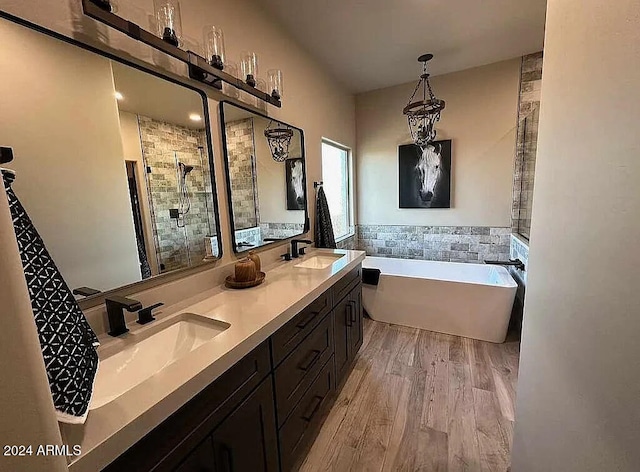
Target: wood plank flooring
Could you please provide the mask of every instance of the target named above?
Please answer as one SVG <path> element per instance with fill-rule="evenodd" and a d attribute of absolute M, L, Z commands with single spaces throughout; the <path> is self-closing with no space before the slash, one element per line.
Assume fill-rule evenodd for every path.
<path fill-rule="evenodd" d="M 364 342 L 355 365 L 300 470 L 306 472 L 326 471 L 339 472 L 379 471 L 470 472 L 505 472 L 509 468 L 513 429 L 515 393 L 518 372 L 519 342 L 508 342 L 500 345 L 400 326 L 381 323 L 365 319 Z"/>

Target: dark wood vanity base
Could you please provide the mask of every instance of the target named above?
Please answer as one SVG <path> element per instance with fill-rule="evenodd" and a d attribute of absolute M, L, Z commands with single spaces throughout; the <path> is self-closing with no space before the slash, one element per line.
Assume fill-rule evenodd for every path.
<path fill-rule="evenodd" d="M 264 342 L 103 470 L 110 472 L 132 471 L 229 472 L 290 471 L 297 467 L 304 458 L 353 363 L 354 358 L 362 343 L 361 267 L 357 266 Z"/>

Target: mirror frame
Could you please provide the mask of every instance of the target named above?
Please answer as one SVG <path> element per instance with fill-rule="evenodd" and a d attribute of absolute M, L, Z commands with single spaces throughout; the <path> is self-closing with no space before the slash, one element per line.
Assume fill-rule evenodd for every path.
<path fill-rule="evenodd" d="M 220 121 L 222 140 L 223 157 L 225 168 L 226 189 L 231 232 L 232 245 L 235 254 L 241 254 L 249 251 L 263 249 L 306 234 L 310 229 L 309 211 L 308 210 L 309 203 L 307 183 L 307 165 L 305 141 L 303 129 L 256 111 L 255 109 L 248 106 L 241 105 L 235 102 L 227 100 L 222 100 L 219 105 Z M 228 104 L 269 120 L 273 120 L 288 126 L 300 132 L 301 146 L 303 153 L 303 184 L 305 195 L 304 222 L 303 232 L 277 241 L 271 241 L 259 246 L 243 249 L 239 249 L 237 245 L 235 224 L 233 212 L 233 203 L 231 189 L 231 182 L 229 157 L 227 145 L 226 127 L 224 113 L 224 104 Z"/>
<path fill-rule="evenodd" d="M 212 189 L 212 202 L 214 206 L 214 219 L 217 231 L 218 251 L 218 257 L 183 268 L 157 275 L 147 279 L 135 282 L 111 289 L 92 296 L 76 300 L 82 310 L 103 304 L 106 297 L 115 294 L 129 294 L 152 288 L 177 279 L 209 268 L 223 257 L 223 249 L 218 194 L 215 171 L 213 137 L 207 96 L 204 90 L 191 84 L 187 81 L 153 68 L 150 64 L 144 65 L 66 36 L 0 10 L 0 18 L 14 23 L 68 44 L 72 45 L 114 61 L 191 90 L 199 94 L 202 100 L 203 114 L 208 156 L 210 165 L 210 173 Z"/>

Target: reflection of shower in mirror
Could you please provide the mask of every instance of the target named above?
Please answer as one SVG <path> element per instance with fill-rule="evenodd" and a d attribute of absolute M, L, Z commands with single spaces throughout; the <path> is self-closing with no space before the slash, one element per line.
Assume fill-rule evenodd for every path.
<path fill-rule="evenodd" d="M 178 211 L 178 217 L 176 221 L 178 227 L 184 228 L 186 223 L 184 219 L 191 209 L 191 201 L 190 194 L 187 183 L 187 177 L 194 168 L 194 166 L 186 164 L 178 160 L 177 151 L 174 155 L 177 163 L 178 177 L 179 206 Z"/>

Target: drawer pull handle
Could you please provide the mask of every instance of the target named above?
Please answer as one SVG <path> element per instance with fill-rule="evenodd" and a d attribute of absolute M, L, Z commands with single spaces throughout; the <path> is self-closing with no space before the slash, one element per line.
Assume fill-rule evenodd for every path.
<path fill-rule="evenodd" d="M 307 371 L 313 367 L 317 361 L 322 351 L 318 350 L 314 350 L 310 352 L 305 361 L 298 366 L 299 369 L 303 371 Z"/>
<path fill-rule="evenodd" d="M 313 418 L 317 412 L 324 399 L 324 397 L 317 395 L 312 399 L 312 401 L 308 410 L 311 409 L 310 413 L 301 417 L 304 421 L 310 422 Z"/>
<path fill-rule="evenodd" d="M 356 306 L 356 302 L 354 301 L 350 301 L 351 308 L 350 313 L 351 317 L 351 321 L 352 325 L 357 322 L 356 310 L 357 312 Z"/>
<path fill-rule="evenodd" d="M 320 312 L 311 312 L 304 320 L 299 323 L 299 324 L 295 326 L 300 329 L 303 329 L 313 321 L 319 313 Z"/>
<path fill-rule="evenodd" d="M 353 308 L 351 303 L 349 302 L 346 306 L 347 310 L 345 313 L 346 318 L 345 322 L 348 327 L 354 326 L 353 325 Z"/>

